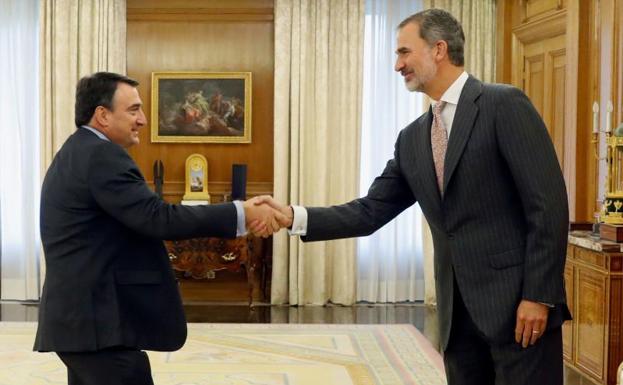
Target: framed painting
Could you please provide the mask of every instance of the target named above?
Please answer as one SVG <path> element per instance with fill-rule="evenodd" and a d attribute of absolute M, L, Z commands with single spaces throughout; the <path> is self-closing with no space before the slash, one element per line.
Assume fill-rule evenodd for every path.
<path fill-rule="evenodd" d="M 151 128 L 151 141 L 157 143 L 251 143 L 251 92 L 252 88 L 250 72 L 152 72 Z"/>

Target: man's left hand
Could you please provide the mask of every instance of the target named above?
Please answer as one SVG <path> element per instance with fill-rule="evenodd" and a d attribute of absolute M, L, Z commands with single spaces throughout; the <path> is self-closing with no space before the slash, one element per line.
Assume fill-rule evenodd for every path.
<path fill-rule="evenodd" d="M 522 300 L 517 309 L 515 333 L 515 339 L 517 343 L 521 343 L 524 348 L 534 344 L 542 335 L 545 331 L 549 311 L 549 307 L 540 303 L 527 300 Z"/>

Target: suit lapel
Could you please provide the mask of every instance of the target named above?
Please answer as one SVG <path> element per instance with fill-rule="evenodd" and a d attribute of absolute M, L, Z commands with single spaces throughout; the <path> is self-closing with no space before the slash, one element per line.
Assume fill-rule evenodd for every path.
<path fill-rule="evenodd" d="M 455 114 L 450 134 L 444 165 L 444 192 L 446 189 L 472 131 L 479 110 L 474 101 L 481 95 L 482 83 L 471 76 L 470 76 L 465 84 L 460 97 Z M 429 136 L 429 148 L 430 146 L 430 134 Z"/>
<path fill-rule="evenodd" d="M 416 142 L 417 150 L 416 154 L 422 154 L 422 161 L 416 163 L 423 181 L 422 186 L 435 203 L 440 207 L 441 200 L 438 188 L 437 187 L 437 181 L 434 166 L 430 136 L 433 116 L 431 108 L 429 108 L 423 124 L 417 131 L 417 138 Z"/>

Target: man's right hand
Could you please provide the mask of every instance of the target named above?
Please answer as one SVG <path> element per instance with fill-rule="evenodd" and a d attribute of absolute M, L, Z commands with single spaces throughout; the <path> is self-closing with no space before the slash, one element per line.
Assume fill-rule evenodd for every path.
<path fill-rule="evenodd" d="M 258 196 L 254 204 L 259 205 L 266 204 L 283 214 L 285 221 L 280 223 L 282 227 L 292 227 L 293 217 L 294 216 L 292 207 L 288 205 L 284 205 L 278 202 L 268 195 Z"/>
<path fill-rule="evenodd" d="M 255 197 L 243 202 L 243 206 L 245 214 L 246 227 L 256 236 L 260 236 L 265 238 L 280 230 L 289 219 L 279 210 L 267 204 L 263 204 L 267 197 L 268 198 L 273 199 L 269 196 L 263 196 L 259 197 Z"/>

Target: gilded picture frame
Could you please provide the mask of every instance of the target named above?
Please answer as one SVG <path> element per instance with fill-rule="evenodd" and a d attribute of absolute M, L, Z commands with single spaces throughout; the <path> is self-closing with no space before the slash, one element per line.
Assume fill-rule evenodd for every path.
<path fill-rule="evenodd" d="M 251 128 L 252 78 L 250 72 L 152 72 L 151 110 L 151 142 L 156 143 L 251 143 Z"/>

